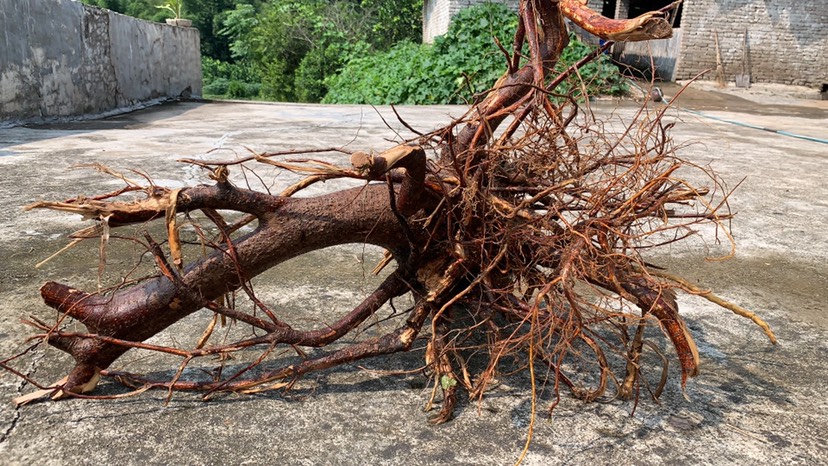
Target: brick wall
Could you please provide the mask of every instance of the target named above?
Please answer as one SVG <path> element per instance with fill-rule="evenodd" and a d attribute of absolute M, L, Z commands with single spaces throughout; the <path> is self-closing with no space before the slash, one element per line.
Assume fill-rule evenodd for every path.
<path fill-rule="evenodd" d="M 747 29 L 749 56 L 746 68 L 754 82 L 769 82 L 820 87 L 828 82 L 828 0 L 685 0 L 682 25 L 679 55 L 672 77 L 676 79 L 689 79 L 705 69 L 716 67 L 716 52 L 714 40 L 714 30 L 718 33 L 722 58 L 727 79 L 732 82 L 734 75 L 742 73 L 745 29 Z M 461 9 L 488 0 L 425 0 L 423 36 L 425 42 L 432 42 L 433 38 L 447 31 L 452 17 Z M 623 18 L 631 0 L 618 0 L 616 17 Z M 588 0 L 589 7 L 600 11 L 603 0 Z M 516 9 L 518 0 L 491 0 L 506 3 Z"/>
<path fill-rule="evenodd" d="M 446 33 L 450 22 L 449 7 L 449 0 L 425 0 L 423 10 L 423 43 L 432 43 L 435 37 Z"/>
<path fill-rule="evenodd" d="M 727 79 L 732 81 L 734 75 L 742 72 L 745 28 L 747 29 L 749 54 L 748 69 L 754 82 L 770 82 L 818 87 L 828 82 L 828 3 L 824 0 L 685 0 L 684 13 L 682 20 L 683 37 L 678 65 L 675 75 L 677 79 L 689 79 L 706 68 L 716 68 L 716 51 L 714 39 L 714 30 L 718 33 L 721 53 Z"/>

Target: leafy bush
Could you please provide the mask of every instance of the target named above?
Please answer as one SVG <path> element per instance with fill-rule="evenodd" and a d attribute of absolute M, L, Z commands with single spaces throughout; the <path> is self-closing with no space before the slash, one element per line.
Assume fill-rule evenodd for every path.
<path fill-rule="evenodd" d="M 242 99 L 248 99 L 259 96 L 261 84 L 257 83 L 249 83 L 238 81 L 230 81 L 227 90 L 226 95 L 231 98 Z"/>
<path fill-rule="evenodd" d="M 261 73 L 253 65 L 244 62 L 238 63 L 225 62 L 206 57 L 202 57 L 202 70 L 203 78 L 207 83 L 220 78 L 245 82 L 259 82 L 261 79 Z"/>
<path fill-rule="evenodd" d="M 311 49 L 303 58 L 294 72 L 294 86 L 296 99 L 300 102 L 319 102 L 325 96 L 328 91 L 326 82 L 328 78 L 338 73 L 345 64 L 354 57 L 369 54 L 370 47 L 367 43 L 360 41 L 353 43 L 339 30 L 331 30 L 323 35 L 322 45 Z"/>
<path fill-rule="evenodd" d="M 394 103 L 417 103 L 428 100 L 427 92 L 422 71 L 426 54 L 422 52 L 422 46 L 406 41 L 398 44 L 385 53 L 379 53 L 352 59 L 341 73 L 328 80 L 329 92 L 322 101 L 326 103 L 368 103 L 376 105 Z"/>
<path fill-rule="evenodd" d="M 294 94 L 293 75 L 288 70 L 288 66 L 283 60 L 275 60 L 262 63 L 263 71 L 261 95 L 265 100 L 280 101 L 295 101 Z"/>
<path fill-rule="evenodd" d="M 399 43 L 387 51 L 353 59 L 338 74 L 326 81 L 329 90 L 322 102 L 328 103 L 419 104 L 457 104 L 491 88 L 506 69 L 506 58 L 494 41 L 494 36 L 502 44 L 509 45 L 517 23 L 517 15 L 502 4 L 488 3 L 465 9 L 456 16 L 447 34 L 436 39 L 434 45 L 416 45 L 409 42 Z M 607 56 L 603 56 L 581 69 L 580 73 L 589 94 L 618 94 L 627 91 L 623 78 Z M 561 71 L 592 50 L 573 36 L 558 65 Z M 577 96 L 581 94 L 581 82 L 571 77 L 568 84 Z"/>
<path fill-rule="evenodd" d="M 227 78 L 218 78 L 211 81 L 203 86 L 203 94 L 209 96 L 222 96 L 227 94 L 230 82 Z"/>
<path fill-rule="evenodd" d="M 493 36 L 507 44 L 517 24 L 517 16 L 502 4 L 483 4 L 462 11 L 456 16 L 447 34 L 436 39 L 434 45 L 416 45 L 410 42 L 399 43 L 386 52 L 353 59 L 345 66 L 340 74 L 328 80 L 329 91 L 323 102 L 330 103 L 360 103 L 383 104 L 396 103 L 419 104 L 463 103 L 465 97 L 489 89 L 505 70 L 505 57 L 495 45 Z"/>
<path fill-rule="evenodd" d="M 252 65 L 248 63 L 231 63 L 217 60 L 207 57 L 202 57 L 203 94 L 207 96 L 221 97 L 225 96 L 235 98 L 250 98 L 259 97 L 261 90 L 261 73 Z"/>
<path fill-rule="evenodd" d="M 573 74 L 559 89 L 572 89 L 573 94 L 577 97 L 582 97 L 584 86 L 588 95 L 623 95 L 629 91 L 628 83 L 612 60 L 610 56 L 605 54 L 580 68 L 578 75 Z M 592 47 L 580 41 L 574 34 L 570 34 L 570 40 L 568 45 L 564 50 L 556 69 L 560 72 L 572 65 L 585 56 L 593 51 Z"/>
<path fill-rule="evenodd" d="M 485 3 L 465 10 L 454 17 L 451 27 L 445 35 L 436 38 L 430 52 L 432 56 L 426 63 L 428 79 L 433 79 L 437 86 L 431 86 L 436 103 L 462 103 L 474 94 L 489 90 L 506 70 L 506 57 L 496 45 L 495 39 L 509 47 L 518 24 L 517 15 L 503 4 L 497 3 Z"/>

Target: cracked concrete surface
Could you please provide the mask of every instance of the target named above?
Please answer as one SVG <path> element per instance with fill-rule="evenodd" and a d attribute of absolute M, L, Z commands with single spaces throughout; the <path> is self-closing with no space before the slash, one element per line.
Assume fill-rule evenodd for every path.
<path fill-rule="evenodd" d="M 0 435 L 0 444 L 6 441 L 10 436 L 14 430 L 19 420 L 20 416 L 19 408 L 15 406 L 13 415 L 6 428 Z M 17 391 L 19 394 L 25 385 L 25 382 L 21 382 Z"/>
<path fill-rule="evenodd" d="M 21 407 L 17 406 L 13 404 L 13 414 L 10 420 L 7 420 L 8 424 L 4 431 L 0 435 L 0 444 L 3 444 L 13 433 L 20 419 L 21 413 Z M 28 370 L 22 372 L 26 377 L 31 378 L 35 377 L 35 373 L 39 362 L 43 357 L 43 353 L 41 350 L 40 354 L 31 354 L 38 350 L 35 349 L 30 353 L 29 366 Z M 19 378 L 16 389 L 16 396 L 24 395 L 27 391 L 27 387 L 31 391 L 31 387 L 25 379 Z"/>
<path fill-rule="evenodd" d="M 679 121 L 673 136 L 686 145 L 681 154 L 695 163 L 712 166 L 732 185 L 747 177 L 730 201 L 737 214 L 732 226 L 739 247 L 732 261 L 707 263 L 703 257 L 722 251 L 714 242 L 695 241 L 668 249 L 650 258 L 765 316 L 777 333 L 781 345 L 773 348 L 756 326 L 694 297 L 683 296 L 679 303 L 701 350 L 702 374 L 688 384 L 686 401 L 678 385 L 675 359 L 671 367 L 671 379 L 659 404 L 643 396 L 639 405 L 610 400 L 585 405 L 565 393 L 551 419 L 541 411 L 526 464 L 632 463 L 779 464 L 825 464 L 828 411 L 823 382 L 828 379 L 828 265 L 828 147 L 669 112 L 669 119 Z M 415 369 L 423 356 L 417 351 L 312 375 L 292 395 L 228 396 L 206 403 L 191 395 L 177 395 L 165 406 L 162 392 L 112 402 L 75 400 L 13 408 L 9 400 L 17 396 L 22 382 L 9 374 L 0 374 L 0 431 L 8 431 L 0 443 L 1 465 L 101 464 L 509 464 L 518 458 L 530 418 L 529 383 L 525 376 L 504 377 L 480 404 L 463 400 L 454 421 L 434 428 L 421 409 L 429 394 L 428 382 L 419 374 L 389 376 L 383 371 Z M 387 148 L 393 135 L 370 108 L 242 103 L 179 103 L 98 121 L 0 130 L 0 162 L 5 178 L 0 187 L 0 255 L 5 258 L 0 274 L 0 356 L 6 357 L 23 348 L 22 339 L 31 332 L 18 319 L 31 314 L 47 320 L 55 316 L 39 301 L 37 289 L 47 279 L 94 289 L 97 245 L 81 245 L 38 270 L 32 266 L 67 243 L 64 235 L 83 225 L 78 218 L 47 212 L 22 213 L 19 207 L 37 199 L 58 199 L 110 189 L 118 184 L 87 171 L 69 170 L 72 165 L 99 161 L 120 170 L 141 166 L 161 185 L 179 186 L 208 181 L 203 171 L 174 162 L 181 157 L 229 157 L 252 150 L 337 146 L 350 140 L 352 149 Z M 262 297 L 310 327 L 345 312 L 378 283 L 369 273 L 380 253 L 357 245 L 317 252 L 285 263 L 256 280 Z M 806 134 L 827 136 L 828 116 L 824 107 L 774 117 L 747 104 L 740 112 L 724 112 L 731 118 L 797 126 Z M 404 107 L 399 111 L 415 128 L 428 130 L 465 110 L 458 107 Z M 38 381 L 51 382 L 62 377 L 71 364 L 60 352 L 50 349 L 22 368 L 37 370 Z M 117 366 L 132 371 L 175 371 L 173 360 L 129 353 Z M 196 339 L 205 324 L 195 314 L 156 338 L 161 341 Z M 111 275 L 133 266 L 128 247 L 115 244 L 109 254 Z M 293 182 L 294 177 L 267 171 L 264 182 L 277 188 Z M 104 380 L 101 393 L 123 393 L 117 384 Z M 331 182 L 313 189 L 309 195 L 341 186 Z M 598 114 L 609 113 L 611 102 L 598 102 Z M 623 104 L 617 111 L 620 116 L 632 115 L 632 107 Z"/>

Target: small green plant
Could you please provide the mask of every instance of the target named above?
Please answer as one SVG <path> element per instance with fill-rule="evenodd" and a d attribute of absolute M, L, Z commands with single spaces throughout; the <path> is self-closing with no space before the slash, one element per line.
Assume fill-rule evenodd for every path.
<path fill-rule="evenodd" d="M 170 11 L 174 15 L 174 19 L 182 19 L 182 13 L 184 0 L 169 0 L 162 5 L 157 5 L 156 8 Z"/>

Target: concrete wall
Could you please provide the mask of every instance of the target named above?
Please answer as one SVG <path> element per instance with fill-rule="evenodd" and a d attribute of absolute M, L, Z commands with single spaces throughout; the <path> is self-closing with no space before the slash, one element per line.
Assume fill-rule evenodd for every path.
<path fill-rule="evenodd" d="M 820 0 L 685 0 L 682 22 L 683 35 L 676 79 L 689 79 L 706 68 L 716 68 L 716 55 L 713 34 L 717 30 L 726 76 L 731 80 L 742 71 L 744 34 L 747 28 L 750 55 L 748 68 L 754 82 L 769 82 L 817 87 L 828 82 L 828 1 Z"/>
<path fill-rule="evenodd" d="M 197 30 L 143 21 L 69 0 L 0 0 L 0 124 L 102 114 L 118 109 L 129 109 L 154 100 L 201 94 L 200 38 Z"/>

